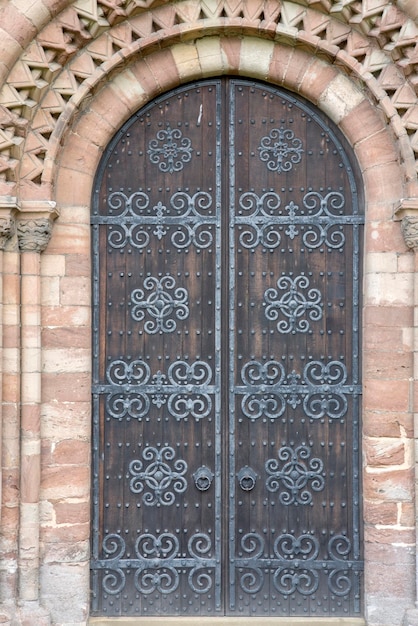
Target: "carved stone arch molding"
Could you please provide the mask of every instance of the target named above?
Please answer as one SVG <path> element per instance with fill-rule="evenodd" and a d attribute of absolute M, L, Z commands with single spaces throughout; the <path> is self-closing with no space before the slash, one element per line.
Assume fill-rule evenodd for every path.
<path fill-rule="evenodd" d="M 16 195 L 30 199 L 51 196 L 52 173 L 51 166 L 62 134 L 69 125 L 70 118 L 90 91 L 97 90 L 107 74 L 136 55 L 147 55 L 154 47 L 165 48 L 173 41 L 194 41 L 203 32 L 228 36 L 231 31 L 238 35 L 256 34 L 264 39 L 300 48 L 313 56 L 321 58 L 358 83 L 378 109 L 398 140 L 404 180 L 409 188 L 416 179 L 416 153 L 418 149 L 418 109 L 416 105 L 417 61 L 416 53 L 417 15 L 412 2 L 402 1 L 394 4 L 388 0 L 345 0 L 331 3 L 327 0 L 263 1 L 246 2 L 222 0 L 218 2 L 192 1 L 165 3 L 148 0 L 78 0 L 74 2 L 39 1 L 22 10 L 11 2 L 3 17 L 4 84 L 0 94 L 2 129 L 0 135 L 1 195 Z M 404 195 L 412 198 L 414 189 L 406 188 Z M 206 64 L 204 73 L 212 73 Z"/>
<path fill-rule="evenodd" d="M 148 0 L 39 0 L 27 4 L 11 0 L 0 18 L 4 54 L 0 68 L 4 82 L 0 94 L 0 207 L 25 219 L 46 210 L 55 217 L 55 202 L 61 211 L 42 261 L 44 319 L 42 393 L 43 409 L 38 398 L 34 404 L 43 418 L 43 439 L 49 443 L 61 427 L 60 444 L 66 439 L 88 441 L 90 435 L 89 396 L 90 338 L 85 330 L 89 323 L 89 209 L 95 173 L 103 150 L 127 118 L 157 95 L 189 81 L 225 73 L 262 79 L 300 94 L 324 111 L 342 130 L 355 152 L 363 174 L 366 204 L 365 343 L 373 346 L 377 307 L 391 306 L 398 296 L 406 307 L 413 305 L 411 261 L 393 213 L 402 198 L 417 198 L 418 110 L 416 91 L 418 80 L 418 12 L 415 1 L 366 0 L 228 1 L 193 0 L 173 3 Z M 410 365 L 401 381 L 396 379 L 397 401 L 387 398 L 388 377 L 373 374 L 366 361 L 364 408 L 367 468 L 364 474 L 366 537 L 366 597 L 368 625 L 395 626 L 415 600 L 412 446 L 411 406 L 403 398 L 413 391 L 407 379 L 414 376 Z M 13 520 L 4 545 L 11 555 L 20 533 L 20 557 L 9 559 L 20 585 L 20 615 L 35 615 L 40 606 L 36 624 L 85 624 L 89 606 L 88 541 L 89 446 L 80 446 L 60 471 L 58 456 L 66 451 L 55 442 L 45 449 L 42 483 L 35 484 L 21 510 L 21 528 Z M 382 433 L 397 447 L 395 465 L 400 474 L 390 479 L 403 487 L 398 495 L 378 470 L 386 464 L 372 444 Z M 23 486 L 35 481 L 39 450 L 35 454 L 30 429 L 20 452 Z M 412 353 L 406 312 L 392 322 L 405 344 L 404 352 Z M 68 330 L 67 345 L 54 343 L 54 324 Z M 26 272 L 30 277 L 40 271 L 27 255 Z M 67 392 L 59 387 L 61 378 L 72 381 L 73 389 Z M 80 294 L 80 309 L 73 308 L 76 283 Z M 6 271 L 13 275 L 14 256 L 11 250 Z M 404 212 L 416 206 L 412 201 L 400 203 Z M 83 400 L 72 407 L 74 388 Z M 390 255 L 389 269 L 381 253 L 397 251 Z M 63 310 L 69 322 L 56 321 Z M 397 411 L 398 430 L 391 424 Z M 36 293 L 28 281 L 27 293 Z M 27 347 L 31 348 L 29 323 Z M 392 292 L 395 281 L 400 293 Z M 40 445 L 39 431 L 34 443 Z"/>

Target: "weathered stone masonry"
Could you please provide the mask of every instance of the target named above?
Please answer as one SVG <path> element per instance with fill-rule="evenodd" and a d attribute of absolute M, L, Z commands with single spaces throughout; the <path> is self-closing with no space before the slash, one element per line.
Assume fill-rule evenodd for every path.
<path fill-rule="evenodd" d="M 0 5 L 0 313 L 2 478 L 0 591 L 4 621 L 16 624 L 86 624 L 89 604 L 90 468 L 90 381 L 91 353 L 89 212 L 95 172 L 103 150 L 124 121 L 152 98 L 180 84 L 203 77 L 230 74 L 259 78 L 301 94 L 325 112 L 343 131 L 356 154 L 364 179 L 366 210 L 363 353 L 364 377 L 363 423 L 366 620 L 370 626 L 393 626 L 414 623 L 417 594 L 415 484 L 417 450 L 417 284 L 418 12 L 416 0 L 283 0 L 153 2 L 148 0 L 10 0 Z"/>

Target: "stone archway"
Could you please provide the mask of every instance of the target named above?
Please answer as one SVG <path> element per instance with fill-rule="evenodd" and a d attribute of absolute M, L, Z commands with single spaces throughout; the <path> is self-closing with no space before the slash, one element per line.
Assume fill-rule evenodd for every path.
<path fill-rule="evenodd" d="M 228 73 L 260 78 L 301 93 L 328 114 L 341 128 L 354 148 L 362 168 L 367 197 L 366 292 L 366 396 L 365 429 L 367 466 L 365 477 L 367 540 L 366 590 L 370 623 L 377 623 L 381 615 L 399 615 L 400 606 L 413 602 L 413 529 L 411 458 L 412 438 L 411 409 L 407 401 L 412 368 L 406 357 L 412 350 L 408 334 L 412 301 L 412 266 L 392 214 L 400 199 L 416 197 L 415 149 L 414 19 L 397 6 L 347 3 L 336 16 L 320 3 L 314 8 L 291 2 L 282 5 L 221 3 L 213 8 L 204 3 L 167 5 L 131 4 L 43 2 L 42 11 L 23 14 L 12 5 L 7 9 L 23 35 L 9 27 L 6 72 L 8 81 L 2 92 L 3 215 L 30 219 L 35 230 L 54 214 L 54 201 L 61 212 L 39 270 L 26 257 L 24 275 L 43 277 L 44 293 L 38 298 L 45 333 L 35 344 L 44 369 L 29 360 L 23 380 L 42 382 L 43 397 L 26 394 L 27 414 L 42 410 L 43 482 L 24 490 L 20 504 L 5 491 L 4 536 L 12 571 L 19 571 L 21 582 L 20 601 L 40 601 L 51 610 L 54 620 L 65 614 L 70 621 L 82 622 L 87 603 L 88 482 L 89 396 L 89 343 L 86 320 L 89 314 L 89 277 L 86 269 L 88 208 L 95 169 L 104 146 L 130 114 L 159 93 L 184 82 L 209 75 Z M 29 421 L 27 443 L 19 449 L 19 404 L 8 390 L 21 384 L 19 365 L 7 359 L 4 369 L 6 379 L 5 444 L 9 481 L 18 480 L 19 466 L 39 468 L 40 430 Z M 20 270 L 13 231 L 7 232 L 3 285 L 9 298 Z M 14 294 L 4 319 L 4 333 L 20 336 L 18 317 L 19 301 Z M 376 338 L 383 335 L 398 361 L 393 374 L 380 365 L 389 357 Z M 383 562 L 392 563 L 390 579 L 401 581 L 402 572 L 409 571 L 408 586 L 394 583 L 388 591 Z M 11 597 L 17 597 L 15 575 L 7 576 Z M 66 580 L 73 580 L 71 602 L 65 603 Z M 28 541 L 16 558 L 17 534 Z M 31 350 L 31 327 L 21 341 Z M 15 513 L 20 505 L 22 515 L 19 529 Z M 21 297 L 33 299 L 33 286 Z M 67 484 L 68 471 L 73 476 L 72 487 Z M 80 306 L 73 310 L 71 302 L 76 298 Z M 401 493 L 392 487 L 401 483 Z"/>
<path fill-rule="evenodd" d="M 100 155 L 99 145 L 95 150 L 87 152 L 85 138 L 87 130 L 93 124 L 97 131 L 94 141 L 104 147 L 110 136 L 109 127 L 111 121 L 116 131 L 118 124 L 115 119 L 123 120 L 141 104 L 156 94 L 157 86 L 155 82 L 145 90 L 146 83 L 140 82 L 149 76 L 148 67 L 153 64 L 161 69 L 161 76 L 176 76 L 182 64 L 179 50 L 187 52 L 187 57 L 195 55 L 200 45 L 192 48 L 181 45 L 173 54 L 169 51 L 158 52 L 145 63 L 142 59 L 119 75 L 113 83 L 103 88 L 83 114 L 68 137 L 57 181 L 57 200 L 66 217 L 57 224 L 50 246 L 51 253 L 58 252 L 59 247 L 54 247 L 54 236 L 68 227 L 73 230 L 71 212 L 77 207 L 76 212 L 86 221 L 93 175 Z M 383 124 L 366 99 L 348 80 L 318 61 L 316 66 L 324 71 L 318 74 L 324 78 L 321 92 L 325 109 L 341 126 L 357 150 L 366 186 L 368 217 L 378 229 L 377 222 L 381 221 L 387 224 L 391 210 L 391 206 L 401 192 L 398 165 Z M 241 53 L 246 47 L 254 49 L 259 40 L 245 42 L 228 39 L 225 43 L 229 51 L 235 51 L 235 60 L 230 67 L 232 74 L 239 66 Z M 215 50 L 221 63 L 223 38 L 210 38 L 205 41 L 204 49 L 213 65 Z M 252 61 L 246 59 L 246 70 L 251 76 L 258 75 L 260 68 L 254 56 Z M 306 59 L 304 53 L 293 52 L 296 76 Z M 283 83 L 283 75 L 275 73 L 280 65 L 272 62 L 270 77 L 273 82 Z M 183 74 L 183 80 L 193 79 L 202 75 L 199 63 L 199 74 L 194 64 L 190 66 L 189 74 Z M 366 589 L 369 584 L 374 590 L 372 556 L 369 571 L 366 563 Z M 299 91 L 307 94 L 311 86 L 308 74 L 299 84 Z M 366 429 L 369 430 L 368 414 L 373 419 L 374 408 L 367 412 L 368 395 L 366 390 Z M 378 160 L 368 161 L 370 145 L 374 146 Z M 373 263 L 376 257 L 370 244 L 365 254 L 370 253 L 369 262 Z M 368 487 L 366 475 L 366 493 L 374 490 L 374 474 Z M 366 290 L 366 306 L 375 313 L 375 300 L 368 302 Z M 270 44 L 261 43 L 261 50 L 273 51 Z M 361 121 L 365 115 L 369 122 L 369 132 Z M 105 122 L 104 111 L 110 111 L 112 119 Z M 282 47 L 275 46 L 278 58 L 283 51 Z M 402 240 L 399 232 L 397 245 L 402 248 Z M 371 607 L 376 596 L 369 595 Z M 393 556 L 396 560 L 400 555 L 396 549 Z M 290 66 L 287 72 L 290 83 Z M 372 274 L 374 267 L 369 265 L 369 269 Z M 167 87 L 172 85 L 171 78 Z M 377 384 L 372 380 L 369 385 Z M 370 429 L 374 427 L 370 421 Z M 370 126 L 370 119 L 374 120 Z"/>

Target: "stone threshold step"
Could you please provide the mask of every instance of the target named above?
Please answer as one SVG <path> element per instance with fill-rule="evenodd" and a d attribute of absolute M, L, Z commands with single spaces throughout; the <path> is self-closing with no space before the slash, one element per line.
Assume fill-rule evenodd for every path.
<path fill-rule="evenodd" d="M 272 617 L 268 618 L 258 617 L 226 617 L 221 616 L 217 617 L 156 617 L 150 618 L 146 617 L 138 618 L 90 618 L 87 626 L 197 626 L 304 626 L 366 626 L 365 620 L 357 618 L 305 618 L 301 617 L 291 618 L 280 618 Z"/>

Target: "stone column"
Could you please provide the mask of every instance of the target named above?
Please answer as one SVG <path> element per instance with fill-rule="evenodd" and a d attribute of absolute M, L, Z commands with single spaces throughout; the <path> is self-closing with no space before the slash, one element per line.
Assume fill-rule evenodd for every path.
<path fill-rule="evenodd" d="M 1 524 L 2 501 L 2 479 L 3 457 L 3 373 L 4 369 L 3 362 L 3 270 L 3 256 L 5 247 L 10 238 L 15 234 L 15 216 L 17 209 L 16 198 L 12 197 L 2 197 L 0 200 L 0 522 Z"/>
<path fill-rule="evenodd" d="M 21 465 L 21 485 L 19 544 L 19 599 L 24 611 L 25 605 L 29 615 L 36 612 L 36 623 L 42 625 L 48 623 L 47 616 L 43 615 L 39 605 L 39 558 L 41 441 L 40 419 L 41 415 L 41 293 L 40 254 L 47 247 L 51 234 L 53 222 L 57 215 L 54 202 L 22 202 L 17 223 L 18 246 L 21 252 Z"/>
<path fill-rule="evenodd" d="M 413 379 L 412 402 L 414 438 L 415 482 L 415 530 L 416 536 L 415 559 L 416 563 L 415 574 L 415 587 L 416 591 L 415 602 L 415 609 L 406 612 L 403 624 L 406 626 L 418 626 L 418 198 L 411 198 L 409 199 L 403 199 L 395 212 L 395 219 L 401 220 L 401 229 L 406 244 L 410 249 L 414 251 L 414 285 L 413 287 L 414 299 L 413 305 L 414 309 L 413 316 Z"/>
<path fill-rule="evenodd" d="M 9 438 L 11 429 L 6 429 L 6 441 L 3 441 L 4 423 L 8 416 L 4 410 L 3 381 L 6 365 L 3 351 L 4 339 L 4 267 L 4 251 L 8 243 L 13 237 L 15 233 L 15 217 L 17 210 L 16 198 L 7 196 L 0 198 L 0 525 L 2 532 L 2 541 L 4 552 L 10 554 L 7 565 L 3 562 L 5 572 L 10 564 L 12 568 L 16 561 L 17 528 L 12 515 L 2 516 L 3 511 L 9 512 L 14 508 L 13 503 L 8 500 L 4 503 L 2 490 L 3 480 L 3 468 L 7 467 L 10 476 L 10 465 L 14 465 L 13 461 L 18 461 L 18 451 L 13 449 L 13 445 L 18 439 L 18 424 L 15 428 L 15 437 Z M 14 589 L 13 581 L 10 581 L 10 588 L 6 590 L 7 584 L 3 578 L 3 574 L 8 581 L 13 578 L 2 572 L 1 584 L 5 587 L 2 597 L 2 601 L 6 600 L 9 591 Z M 0 623 L 9 624 L 10 615 L 7 607 L 2 605 L 0 611 Z M 15 418 L 17 417 L 18 398 L 14 398 L 14 405 L 16 409 Z M 9 394 L 6 394 L 6 402 L 10 402 Z M 6 504 L 7 510 L 2 508 Z M 3 523 L 7 528 L 6 532 Z"/>

